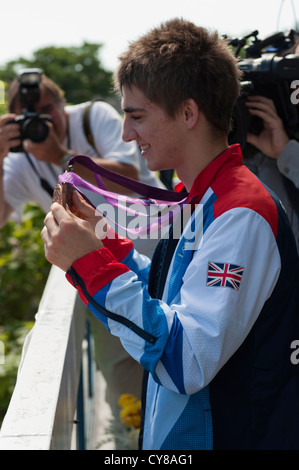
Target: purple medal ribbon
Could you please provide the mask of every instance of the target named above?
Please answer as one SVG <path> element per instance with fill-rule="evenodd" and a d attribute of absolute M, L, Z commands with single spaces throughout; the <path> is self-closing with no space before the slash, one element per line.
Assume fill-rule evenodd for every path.
<path fill-rule="evenodd" d="M 110 204 L 115 208 L 128 214 L 138 217 L 139 222 L 143 217 L 151 221 L 140 224 L 141 226 L 131 229 L 118 223 L 107 215 L 103 214 L 106 218 L 127 232 L 138 236 L 155 232 L 163 227 L 169 226 L 172 222 L 174 217 L 182 210 L 187 201 L 188 193 L 184 192 L 179 193 L 160 188 L 153 187 L 114 172 L 96 164 L 92 159 L 84 155 L 78 155 L 71 158 L 69 162 L 69 168 L 76 162 L 84 166 L 93 172 L 97 186 L 88 182 L 73 171 L 67 171 L 59 176 L 60 183 L 67 183 L 74 187 L 95 209 L 97 206 L 86 193 L 93 193 L 101 196 Z M 143 197 L 137 197 L 118 194 L 107 190 L 103 182 L 102 177 L 120 185 Z M 150 209 L 150 215 L 146 212 Z"/>

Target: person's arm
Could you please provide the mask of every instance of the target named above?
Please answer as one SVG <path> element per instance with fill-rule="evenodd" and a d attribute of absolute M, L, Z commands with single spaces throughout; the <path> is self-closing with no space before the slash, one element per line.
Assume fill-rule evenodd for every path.
<path fill-rule="evenodd" d="M 49 129 L 49 133 L 47 137 L 43 142 L 37 143 L 30 140 L 26 140 L 23 142 L 23 146 L 26 151 L 31 154 L 38 160 L 58 165 L 62 167 L 62 171 L 64 171 L 64 157 L 67 156 L 69 158 L 77 153 L 76 149 L 67 149 L 64 144 L 60 142 L 52 124 L 50 121 L 48 124 Z M 111 159 L 90 157 L 98 164 L 101 165 L 110 170 L 124 175 L 137 180 L 139 173 L 135 165 L 125 163 Z M 94 184 L 97 183 L 90 171 L 81 165 L 78 165 L 76 169 L 82 178 Z M 108 190 L 120 193 L 126 192 L 125 188 L 121 187 L 111 181 L 103 180 Z"/>
<path fill-rule="evenodd" d="M 62 160 L 65 155 L 69 154 L 69 159 L 72 154 L 78 153 L 72 149 L 67 149 L 64 145 L 60 143 L 56 134 L 52 123 L 48 123 L 49 129 L 48 137 L 42 143 L 37 143 L 30 140 L 25 140 L 23 143 L 24 149 L 38 160 L 62 166 Z M 126 164 L 117 161 L 100 158 L 90 157 L 98 164 L 99 164 L 110 170 L 121 173 L 127 176 L 135 178 L 138 176 L 138 172 L 134 165 Z M 82 177 L 89 176 L 88 171 L 84 173 L 85 167 L 80 168 L 80 174 Z"/>
<path fill-rule="evenodd" d="M 110 249 L 89 244 L 91 234 L 83 237 L 81 225 L 75 230 L 76 222 L 70 221 L 68 226 L 63 209 L 56 206 L 43 232 L 47 258 L 51 262 L 64 262 L 62 267 L 67 273 L 67 279 L 77 288 L 81 298 L 92 312 L 107 328 L 112 334 L 118 336 L 126 350 L 164 386 L 179 393 L 194 393 L 204 387 L 238 348 L 246 337 L 275 285 L 280 271 L 280 259 L 274 235 L 267 222 L 251 210 L 238 209 L 219 217 L 206 231 L 203 244 L 195 253 L 184 275 L 184 281 L 178 290 L 174 301 L 165 299 L 159 300 L 151 298 L 146 288 L 146 284 L 138 274 L 138 262 L 134 262 L 134 271 L 129 267 L 132 260 L 129 251 L 123 260 L 119 260 Z M 218 263 L 222 260 L 242 270 L 241 281 L 238 288 L 206 286 L 209 262 Z M 172 280 L 180 270 L 174 268 L 169 276 Z M 69 254 L 73 243 L 72 255 Z"/>
<path fill-rule="evenodd" d="M 291 180 L 299 190 L 299 142 L 294 140 L 290 140 L 283 150 L 279 156 L 277 160 L 277 164 L 279 169 L 282 174 Z"/>
<path fill-rule="evenodd" d="M 0 119 L 0 229 L 4 226 L 13 210 L 13 208 L 6 202 L 3 187 L 3 177 L 4 173 L 3 166 L 3 161 L 6 157 L 9 152 L 11 147 L 20 145 L 21 141 L 20 138 L 20 134 L 19 125 L 11 122 L 17 116 L 14 114 L 5 114 Z"/>
<path fill-rule="evenodd" d="M 3 228 L 7 221 L 8 221 L 9 217 L 13 211 L 13 208 L 5 201 L 3 187 L 3 172 L 4 174 L 3 167 L 3 162 L 1 162 L 0 165 L 0 229 Z"/>

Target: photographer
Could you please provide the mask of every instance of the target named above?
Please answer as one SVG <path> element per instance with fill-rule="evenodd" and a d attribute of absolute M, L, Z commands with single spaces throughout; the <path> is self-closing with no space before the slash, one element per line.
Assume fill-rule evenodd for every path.
<path fill-rule="evenodd" d="M 51 120 L 47 120 L 48 134 L 43 141 L 37 142 L 27 139 L 22 141 L 19 123 L 13 121 L 23 112 L 24 106 L 20 101 L 20 81 L 16 78 L 9 88 L 8 101 L 9 114 L 0 117 L 0 159 L 1 163 L 0 188 L 0 226 L 4 225 L 9 217 L 20 218 L 27 202 L 34 201 L 45 213 L 49 211 L 52 201 L 52 190 L 57 185 L 58 175 L 65 170 L 67 162 L 73 153 L 82 153 L 93 157 L 97 163 L 109 169 L 135 179 L 140 176 L 140 180 L 153 186 L 162 186 L 155 175 L 146 168 L 135 143 L 125 143 L 122 139 L 122 119 L 115 109 L 107 103 L 102 101 L 93 102 L 90 111 L 90 125 L 94 139 L 95 149 L 88 141 L 83 130 L 83 113 L 86 108 L 86 103 L 66 107 L 62 90 L 51 80 L 43 74 L 38 73 L 37 90 L 38 100 L 34 105 L 35 112 L 39 115 L 48 115 Z M 109 336 L 98 321 L 95 328 L 92 316 L 92 331 L 95 339 L 96 359 L 106 379 L 110 403 L 117 403 L 120 393 L 134 393 L 139 396 L 141 377 L 141 367 L 127 355 L 117 338 Z M 150 255 L 153 248 L 150 240 L 145 240 L 142 246 L 143 252 Z M 30 68 L 23 77 L 31 73 L 28 88 L 35 77 Z M 24 151 L 13 152 L 9 149 L 23 146 Z M 110 186 L 106 185 L 111 191 L 116 189 Z"/>
<path fill-rule="evenodd" d="M 289 138 L 284 128 L 283 122 L 278 115 L 273 101 L 262 96 L 249 96 L 246 104 L 251 115 L 263 119 L 264 127 L 261 133 L 257 135 L 250 133 L 247 134 L 247 142 L 261 151 L 247 158 L 245 153 L 244 163 L 270 188 L 276 193 L 282 202 L 288 215 L 290 221 L 295 235 L 298 251 L 299 251 L 299 214 L 298 210 L 299 180 L 299 142 Z"/>
<path fill-rule="evenodd" d="M 230 44 L 235 47 L 235 56 L 239 58 L 239 67 L 242 72 L 242 84 L 240 96 L 236 107 L 235 122 L 240 123 L 235 126 L 230 143 L 240 142 L 243 150 L 244 158 L 244 164 L 264 183 L 278 195 L 286 211 L 294 233 L 298 251 L 299 249 L 299 112 L 292 99 L 292 85 L 299 75 L 299 44 L 298 33 L 291 29 L 288 34 L 278 32 L 263 40 L 258 39 L 258 31 L 254 31 L 243 38 L 231 40 Z M 238 55 L 243 46 L 245 50 L 245 59 L 240 59 Z M 248 39 L 254 37 L 253 42 L 245 46 Z"/>

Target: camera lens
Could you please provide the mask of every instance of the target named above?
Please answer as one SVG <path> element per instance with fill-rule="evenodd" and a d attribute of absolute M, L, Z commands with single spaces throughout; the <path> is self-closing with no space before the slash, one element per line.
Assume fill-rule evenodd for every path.
<path fill-rule="evenodd" d="M 48 134 L 49 130 L 49 128 L 44 120 L 38 117 L 33 117 L 31 118 L 25 119 L 22 125 L 22 135 L 23 139 L 27 139 L 27 138 L 35 142 L 41 142 L 45 140 Z"/>

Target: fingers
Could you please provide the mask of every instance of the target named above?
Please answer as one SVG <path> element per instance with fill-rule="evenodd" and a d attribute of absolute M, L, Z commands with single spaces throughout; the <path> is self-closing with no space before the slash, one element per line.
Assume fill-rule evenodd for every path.
<path fill-rule="evenodd" d="M 109 229 L 109 227 L 106 221 L 101 213 L 87 202 L 78 192 L 74 192 L 72 202 L 73 202 L 72 209 L 73 214 L 82 219 L 88 222 L 93 228 L 98 238 L 102 239 L 106 237 Z"/>
<path fill-rule="evenodd" d="M 51 210 L 46 216 L 44 220 L 45 225 L 51 234 L 51 235 L 55 233 L 63 225 L 64 227 L 68 225 L 72 222 L 77 218 L 68 208 L 64 208 L 60 203 L 54 202 L 51 206 Z"/>
<path fill-rule="evenodd" d="M 284 127 L 284 123 L 277 113 L 275 105 L 271 99 L 261 96 L 249 96 L 246 102 L 249 112 L 251 116 L 256 116 L 262 119 L 264 124 L 263 129 L 258 135 L 251 133 L 247 133 L 247 142 L 253 145 L 269 157 L 277 159 L 285 146 L 288 143 L 289 139 Z"/>
<path fill-rule="evenodd" d="M 44 222 L 44 227 L 41 233 L 42 241 L 43 239 L 46 258 L 49 262 L 58 266 L 66 272 L 74 261 L 88 253 L 103 247 L 102 243 L 97 237 L 93 229 L 88 222 L 77 217 L 57 203 L 52 203 L 51 210 L 46 216 Z"/>
<path fill-rule="evenodd" d="M 263 96 L 254 95 L 252 96 L 248 96 L 247 101 L 249 103 L 253 103 L 264 105 L 270 109 L 271 109 L 276 112 L 276 108 L 274 103 L 273 100 L 270 99 Z"/>
<path fill-rule="evenodd" d="M 67 251 L 68 243 L 69 245 L 71 224 L 67 223 L 72 219 L 72 214 L 67 211 L 59 203 L 53 203 L 51 207 L 51 211 L 47 214 L 44 220 L 44 226 L 41 232 L 41 237 L 43 241 L 44 245 L 45 256 L 48 261 L 66 271 L 70 266 L 74 257 L 70 257 Z"/>
<path fill-rule="evenodd" d="M 266 98 L 262 96 L 249 96 L 246 102 L 246 105 L 249 109 L 251 114 L 267 119 L 267 118 L 275 120 L 275 119 L 279 120 L 280 119 L 277 113 L 276 108 L 273 101 L 270 99 Z"/>
<path fill-rule="evenodd" d="M 55 233 L 55 224 L 60 225 L 71 219 L 66 219 L 65 213 L 66 211 L 73 220 L 79 219 L 90 226 L 92 231 L 95 233 L 97 238 L 101 240 L 109 236 L 114 238 L 114 231 L 106 221 L 102 214 L 95 209 L 75 190 L 72 194 L 72 203 L 71 212 L 68 208 L 65 209 L 57 203 L 53 203 L 51 207 L 53 217 L 49 216 L 49 221 L 46 220 L 46 224 L 53 233 Z"/>
<path fill-rule="evenodd" d="M 282 121 L 278 115 L 274 103 L 271 99 L 260 96 L 249 96 L 247 100 L 246 105 L 248 107 L 249 111 L 252 116 L 256 116 L 260 118 L 264 121 L 264 124 L 270 128 L 274 129 L 275 128 L 280 130 L 283 129 L 283 125 Z"/>
<path fill-rule="evenodd" d="M 10 121 L 14 121 L 15 115 L 13 114 L 9 114 L 1 117 L 0 120 L 0 150 L 1 158 L 4 158 L 10 150 L 10 148 L 19 146 L 21 143 L 20 128 L 19 124 Z"/>
<path fill-rule="evenodd" d="M 63 220 L 64 222 L 67 218 L 72 216 L 71 212 L 63 207 L 63 206 L 56 202 L 51 205 L 51 212 L 46 216 L 45 220 L 46 222 L 48 215 L 49 217 L 49 221 L 53 226 L 52 218 L 51 220 L 50 214 L 52 214 L 53 220 L 58 225 L 60 225 Z"/>
<path fill-rule="evenodd" d="M 93 218 L 95 215 L 95 210 L 80 194 L 76 191 L 74 191 L 72 195 L 72 212 L 78 217 L 82 219 L 87 220 Z"/>
<path fill-rule="evenodd" d="M 44 225 L 43 229 L 41 231 L 41 236 L 42 240 L 46 246 L 47 242 L 48 244 L 48 231 L 46 226 Z"/>
<path fill-rule="evenodd" d="M 51 207 L 51 211 L 46 214 L 44 221 L 44 228 L 42 229 L 41 234 L 42 239 L 47 246 L 49 245 L 55 235 L 58 231 L 59 225 L 57 220 L 55 216 L 54 217 L 55 210 L 57 213 L 56 206 L 63 209 L 64 210 L 61 205 L 57 203 L 53 203 Z M 60 214 L 60 218 L 62 217 Z"/>
<path fill-rule="evenodd" d="M 272 101 L 267 99 L 264 100 L 258 99 L 263 97 L 249 97 L 246 103 L 246 106 L 252 110 L 257 110 L 262 111 L 273 116 L 277 115 L 277 113 L 274 105 Z"/>
<path fill-rule="evenodd" d="M 6 114 L 2 116 L 1 115 L 0 122 L 0 127 L 6 126 L 9 122 L 15 119 L 17 115 L 12 113 L 8 113 L 10 114 Z"/>

